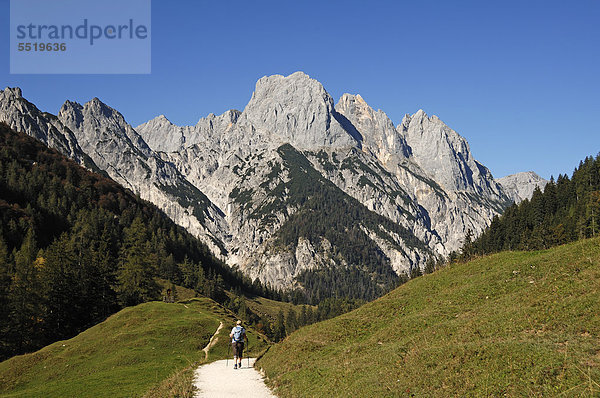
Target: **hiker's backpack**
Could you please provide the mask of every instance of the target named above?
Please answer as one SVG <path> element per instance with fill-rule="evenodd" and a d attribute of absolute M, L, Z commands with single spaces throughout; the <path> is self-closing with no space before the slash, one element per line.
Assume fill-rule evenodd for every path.
<path fill-rule="evenodd" d="M 238 342 L 242 342 L 243 340 L 244 332 L 245 332 L 243 327 L 236 327 L 234 331 L 233 337 L 234 341 Z"/>

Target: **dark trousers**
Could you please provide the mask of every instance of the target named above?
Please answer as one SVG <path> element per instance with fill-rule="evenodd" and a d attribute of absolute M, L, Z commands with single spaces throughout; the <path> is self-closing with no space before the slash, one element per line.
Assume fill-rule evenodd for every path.
<path fill-rule="evenodd" d="M 234 342 L 233 341 L 232 346 L 234 357 L 241 358 L 242 358 L 242 354 L 244 349 L 244 342 Z"/>

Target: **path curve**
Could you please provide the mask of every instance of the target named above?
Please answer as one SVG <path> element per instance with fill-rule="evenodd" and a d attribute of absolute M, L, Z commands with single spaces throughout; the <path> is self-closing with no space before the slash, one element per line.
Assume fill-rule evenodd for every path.
<path fill-rule="evenodd" d="M 208 344 L 201 350 L 204 351 L 205 355 L 205 360 L 209 359 L 208 358 L 208 351 L 217 343 L 218 339 L 217 335 L 224 325 L 221 321 L 220 324 L 217 329 L 216 331 L 211 337 Z"/>
<path fill-rule="evenodd" d="M 196 393 L 195 398 L 223 398 L 234 397 L 238 398 L 242 397 L 247 398 L 276 398 L 264 383 L 264 379 L 261 375 L 253 366 L 256 359 L 251 357 L 248 366 L 248 359 L 244 357 L 242 369 L 233 370 L 233 360 L 221 360 L 208 364 L 200 366 L 195 372 L 194 385 L 200 390 Z"/>

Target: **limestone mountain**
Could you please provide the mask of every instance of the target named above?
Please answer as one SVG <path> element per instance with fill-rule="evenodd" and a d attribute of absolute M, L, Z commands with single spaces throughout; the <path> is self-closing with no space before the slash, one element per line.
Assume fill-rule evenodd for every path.
<path fill-rule="evenodd" d="M 375 111 L 358 95 L 345 94 L 336 105 L 321 84 L 300 72 L 287 76 L 271 76 L 260 79 L 248 105 L 222 134 L 208 133 L 203 144 L 193 144 L 199 126 L 208 124 L 203 118 L 196 126 L 160 128 L 163 116 L 137 127 L 139 132 L 149 140 L 158 135 L 161 142 L 171 142 L 174 132 L 184 144 L 181 150 L 162 153 L 163 158 L 173 163 L 223 211 L 232 231 L 237 231 L 225 245 L 230 248 L 229 260 L 254 276 L 265 277 L 270 281 L 294 282 L 305 270 L 324 269 L 330 242 L 297 236 L 295 250 L 273 251 L 272 237 L 287 229 L 286 222 L 297 222 L 287 216 L 299 209 L 291 205 L 284 183 L 290 184 L 289 162 L 281 158 L 281 145 L 288 144 L 309 161 L 310 168 L 371 211 L 406 229 L 421 243 L 419 249 L 405 247 L 405 241 L 380 239 L 376 233 L 365 228 L 369 237 L 385 255 L 396 272 L 407 272 L 415 266 L 421 266 L 430 255 L 446 255 L 460 246 L 467 230 L 479 234 L 510 201 L 488 170 L 474 159 L 466 141 L 434 116 L 430 118 L 421 111 L 404 119 L 401 125 L 396 127 L 382 110 Z M 427 160 L 427 145 L 435 146 L 437 159 Z M 211 119 L 225 119 L 227 114 L 217 117 L 210 115 Z M 279 203 L 285 212 L 277 213 Z M 163 144 L 154 149 L 164 150 Z M 282 174 L 287 181 L 279 181 Z"/>
<path fill-rule="evenodd" d="M 73 159 L 91 169 L 99 170 L 89 156 L 80 147 L 74 134 L 60 122 L 57 117 L 46 112 L 42 112 L 33 104 L 22 97 L 22 92 L 20 88 L 7 88 L 4 90 L 0 90 L 0 122 L 5 122 L 13 129 L 27 134 L 37 139 L 46 145 L 59 151 L 64 155 Z"/>
<path fill-rule="evenodd" d="M 0 90 L 0 121 L 6 122 L 12 129 L 24 132 L 92 170 L 101 171 L 143 198 L 159 206 L 169 217 L 195 235 L 200 237 L 219 255 L 220 247 L 214 243 L 220 241 L 213 236 L 213 231 L 222 232 L 220 211 L 195 187 L 184 179 L 175 167 L 165 162 L 152 151 L 134 129 L 126 123 L 122 115 L 95 98 L 84 105 L 69 101 L 65 102 L 57 116 L 42 111 L 22 97 L 20 88 Z"/>
<path fill-rule="evenodd" d="M 206 118 L 201 118 L 195 126 L 177 126 L 172 124 L 163 114 L 137 127 L 136 131 L 143 136 L 148 145 L 156 151 L 169 152 L 175 152 L 196 144 L 200 144 L 216 134 L 220 134 L 229 130 L 238 119 L 240 112 L 236 110 L 231 110 L 219 116 L 210 113 Z"/>
<path fill-rule="evenodd" d="M 406 116 L 396 127 L 383 111 L 372 109 L 360 95 L 344 94 L 336 104 L 322 85 L 301 71 L 286 77 L 278 75 L 261 78 L 244 111 L 230 110 L 219 116 L 211 114 L 193 126 L 176 126 L 162 115 L 133 129 L 116 110 L 95 99 L 83 105 L 67 101 L 56 119 L 95 164 L 116 180 L 162 208 L 170 217 L 209 244 L 232 266 L 237 266 L 248 275 L 281 288 L 301 287 L 314 299 L 333 293 L 372 298 L 393 285 L 399 275 L 423 266 L 429 257 L 443 256 L 459 248 L 466 233 L 470 230 L 477 236 L 513 199 L 484 166 L 475 160 L 465 139 L 434 116 L 429 117 L 422 111 Z M 14 120 L 30 120 L 30 112 L 18 112 L 3 100 L 0 104 L 3 113 L 21 115 Z M 361 294 L 347 286 L 365 286 Z M 40 119 L 36 124 L 43 125 L 48 121 Z"/>
<path fill-rule="evenodd" d="M 531 199 L 535 188 L 543 189 L 549 181 L 544 179 L 531 170 L 527 172 L 522 172 L 506 176 L 498 179 L 498 183 L 500 183 L 504 190 L 514 202 L 518 204 L 525 199 Z"/>
<path fill-rule="evenodd" d="M 444 255 L 459 248 L 466 232 L 470 230 L 477 235 L 482 232 L 494 215 L 500 213 L 509 200 L 487 169 L 473 158 L 466 140 L 451 129 L 435 116 L 429 117 L 421 110 L 411 116 L 407 114 L 400 125 L 395 128 L 385 113 L 380 110 L 375 112 L 360 96 L 344 94 L 336 107 L 358 131 L 363 138 L 363 151 L 373 155 L 379 165 L 408 196 L 408 200 L 418 208 L 424 224 L 432 234 L 432 239 L 425 238 L 437 254 Z M 369 188 L 378 189 L 378 184 L 372 180 Z M 361 175 L 362 183 L 357 186 L 364 185 L 366 176 Z"/>

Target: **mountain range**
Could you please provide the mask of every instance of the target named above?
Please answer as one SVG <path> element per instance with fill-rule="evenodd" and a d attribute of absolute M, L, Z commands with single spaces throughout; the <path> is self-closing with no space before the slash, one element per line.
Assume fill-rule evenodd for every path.
<path fill-rule="evenodd" d="M 19 88 L 0 90 L 0 120 L 60 151 L 91 170 L 101 172 L 162 209 L 174 221 L 198 237 L 229 265 L 276 288 L 303 288 L 315 299 L 334 293 L 371 298 L 388 289 L 400 275 L 424 266 L 428 260 L 442 257 L 460 248 L 468 231 L 477 236 L 510 204 L 531 197 L 535 186 L 543 187 L 547 182 L 531 171 L 496 180 L 487 168 L 474 158 L 466 140 L 436 117 L 421 111 L 405 116 L 397 127 L 383 111 L 371 108 L 360 95 L 344 94 L 336 104 L 322 84 L 299 71 L 286 77 L 278 75 L 263 77 L 257 83 L 254 93 L 243 111 L 231 110 L 217 116 L 212 113 L 193 126 L 176 126 L 162 115 L 133 128 L 119 112 L 95 98 L 83 105 L 67 100 L 56 116 L 42 111 L 24 98 Z M 364 287 L 361 292 L 347 290 L 352 284 Z"/>

